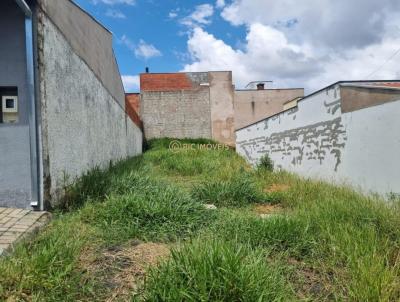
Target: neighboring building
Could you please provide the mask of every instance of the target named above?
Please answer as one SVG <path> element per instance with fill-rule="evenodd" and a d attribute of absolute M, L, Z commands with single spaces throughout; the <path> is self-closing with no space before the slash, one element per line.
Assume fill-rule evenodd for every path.
<path fill-rule="evenodd" d="M 1 97 L 0 124 L 0 206 L 42 209 L 56 203 L 64 192 L 64 188 L 83 173 L 96 166 L 105 167 L 111 162 L 141 153 L 142 149 L 142 132 L 125 114 L 125 98 L 123 86 L 112 48 L 112 34 L 89 15 L 71 1 L 67 0 L 2 0 L 0 6 L 0 35 L 2 39 L 0 50 L 0 93 Z"/>
<path fill-rule="evenodd" d="M 160 137 L 168 137 L 183 138 L 187 137 L 200 138 L 211 138 L 229 145 L 234 145 L 235 140 L 234 129 L 245 126 L 282 111 L 286 102 L 304 97 L 304 89 L 264 89 L 264 84 L 257 84 L 257 90 L 241 90 L 235 91 L 232 81 L 232 73 L 227 71 L 217 72 L 171 73 L 145 73 L 140 75 L 141 87 L 140 97 L 136 94 L 127 94 L 127 99 L 139 114 L 143 121 L 145 137 L 148 139 Z"/>
<path fill-rule="evenodd" d="M 140 103 L 140 116 L 143 122 L 144 132 L 146 139 L 165 137 L 182 138 L 209 138 L 233 146 L 235 145 L 234 126 L 234 110 L 233 106 L 234 90 L 232 83 L 232 73 L 227 71 L 220 72 L 171 73 L 156 74 L 152 73 L 145 73 L 140 75 L 141 96 Z"/>
<path fill-rule="evenodd" d="M 400 161 L 398 155 L 400 151 L 400 141 L 398 131 L 400 127 L 400 81 L 352 81 L 348 82 L 339 82 L 314 93 L 298 101 L 297 106 L 246 127 L 237 130 L 237 151 L 253 164 L 257 163 L 264 154 L 268 154 L 273 161 L 276 168 L 294 172 L 305 177 L 320 179 L 340 184 L 344 183 L 360 189 L 366 193 L 375 192 L 383 194 L 392 193 L 400 194 Z"/>
<path fill-rule="evenodd" d="M 128 115 L 135 124 L 141 129 L 143 129 L 143 124 L 140 117 L 140 94 L 138 93 L 126 93 L 125 99 L 125 103 L 126 111 Z"/>
<path fill-rule="evenodd" d="M 285 111 L 292 108 L 297 107 L 298 102 L 304 97 L 297 97 L 293 99 L 288 101 L 283 104 L 283 111 Z"/>
<path fill-rule="evenodd" d="M 235 111 L 235 128 L 238 129 L 273 115 L 280 112 L 284 109 L 284 104 L 295 99 L 300 98 L 304 96 L 304 88 L 282 89 L 264 89 L 264 84 L 258 85 L 258 90 L 239 90 L 235 91 L 234 105 Z"/>

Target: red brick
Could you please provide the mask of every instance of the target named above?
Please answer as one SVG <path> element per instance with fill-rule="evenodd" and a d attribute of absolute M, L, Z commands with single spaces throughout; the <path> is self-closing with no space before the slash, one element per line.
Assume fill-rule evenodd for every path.
<path fill-rule="evenodd" d="M 142 120 L 141 122 L 140 115 L 140 94 L 136 93 L 130 93 L 126 95 L 125 101 L 126 113 L 130 118 L 139 128 L 143 129 Z"/>
<path fill-rule="evenodd" d="M 131 108 L 132 107 L 135 110 L 138 115 L 140 115 L 140 94 L 138 93 L 127 93 L 126 96 L 126 100 L 129 104 Z"/>
<path fill-rule="evenodd" d="M 168 91 L 187 90 L 191 90 L 194 88 L 192 82 L 185 73 L 179 73 L 157 74 L 146 73 L 140 75 L 140 83 L 141 91 Z"/>

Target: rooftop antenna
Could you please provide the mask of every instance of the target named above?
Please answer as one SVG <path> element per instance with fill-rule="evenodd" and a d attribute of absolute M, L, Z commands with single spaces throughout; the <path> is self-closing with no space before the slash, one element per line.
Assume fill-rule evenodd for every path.
<path fill-rule="evenodd" d="M 257 86 L 261 84 L 271 83 L 272 85 L 273 81 L 268 80 L 266 81 L 253 81 L 248 83 L 245 87 L 245 89 L 250 88 L 248 87 L 254 84 L 257 84 Z"/>

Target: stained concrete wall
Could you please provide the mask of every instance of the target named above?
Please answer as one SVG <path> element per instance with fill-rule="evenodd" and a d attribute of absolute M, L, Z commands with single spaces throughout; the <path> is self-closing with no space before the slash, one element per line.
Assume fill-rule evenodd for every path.
<path fill-rule="evenodd" d="M 235 146 L 235 132 L 234 109 L 234 87 L 232 83 L 232 72 L 227 72 L 224 71 L 220 72 L 209 72 L 211 117 L 212 129 L 212 138 L 217 141 L 231 146 Z"/>
<path fill-rule="evenodd" d="M 25 15 L 17 5 L 14 0 L 2 0 L 0 6 L 0 87 L 17 87 L 19 100 L 19 124 L 0 124 L 0 206 L 8 206 L 26 208 L 28 207 L 32 198 L 30 144 L 28 118 L 29 110 L 27 94 L 27 81 L 26 58 L 25 35 Z"/>
<path fill-rule="evenodd" d="M 276 89 L 254 90 L 241 90 L 235 91 L 234 105 L 235 111 L 235 128 L 239 129 L 278 113 L 282 111 L 285 103 L 296 98 L 304 96 L 304 89 L 299 88 L 297 89 Z"/>
<path fill-rule="evenodd" d="M 400 152 L 400 140 L 392 129 L 400 129 L 400 121 L 397 116 L 400 111 L 400 92 L 396 101 L 388 102 L 375 106 L 344 113 L 341 109 L 342 103 L 340 83 L 300 101 L 297 107 L 237 131 L 237 151 L 254 165 L 264 154 L 268 154 L 274 162 L 276 167 L 282 169 L 297 173 L 303 176 L 338 183 L 346 183 L 365 192 L 375 192 L 383 194 L 392 192 L 400 193 L 400 162 L 397 157 Z"/>
<path fill-rule="evenodd" d="M 42 10 L 49 17 L 71 46 L 76 54 L 83 60 L 107 90 L 120 104 L 123 108 L 125 106 L 124 91 L 122 82 L 112 47 L 112 41 L 113 37 L 111 33 L 94 19 L 70 0 L 38 0 Z"/>
<path fill-rule="evenodd" d="M 125 98 L 122 88 L 115 94 L 110 92 L 109 85 L 113 86 L 114 78 L 106 86 L 104 83 L 82 57 L 73 44 L 46 14 L 39 10 L 38 35 L 38 54 L 41 112 L 41 120 L 43 171 L 45 201 L 55 203 L 62 194 L 62 190 L 67 176 L 67 184 L 86 171 L 96 166 L 106 167 L 112 161 L 116 161 L 142 152 L 142 134 L 140 130 L 126 115 L 124 106 Z M 92 33 L 91 29 L 78 27 L 82 34 L 90 41 Z M 105 60 L 97 63 L 107 65 L 107 60 L 113 60 L 113 56 L 109 53 Z M 77 19 L 90 17 L 78 13 Z M 96 26 L 93 21 L 88 23 Z"/>

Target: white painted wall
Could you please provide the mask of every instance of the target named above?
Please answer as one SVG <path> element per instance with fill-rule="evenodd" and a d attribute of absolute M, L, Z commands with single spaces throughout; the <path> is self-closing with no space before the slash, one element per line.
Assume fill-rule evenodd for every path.
<path fill-rule="evenodd" d="M 299 102 L 298 107 L 237 131 L 237 151 L 253 164 L 256 164 L 263 154 L 268 153 L 276 167 L 307 177 L 334 182 L 339 184 L 343 183 L 350 184 L 355 188 L 367 193 L 372 192 L 386 194 L 391 192 L 400 193 L 400 135 L 397 131 L 400 127 L 400 100 L 342 114 L 340 107 L 340 86 L 336 85 L 313 95 Z"/>

